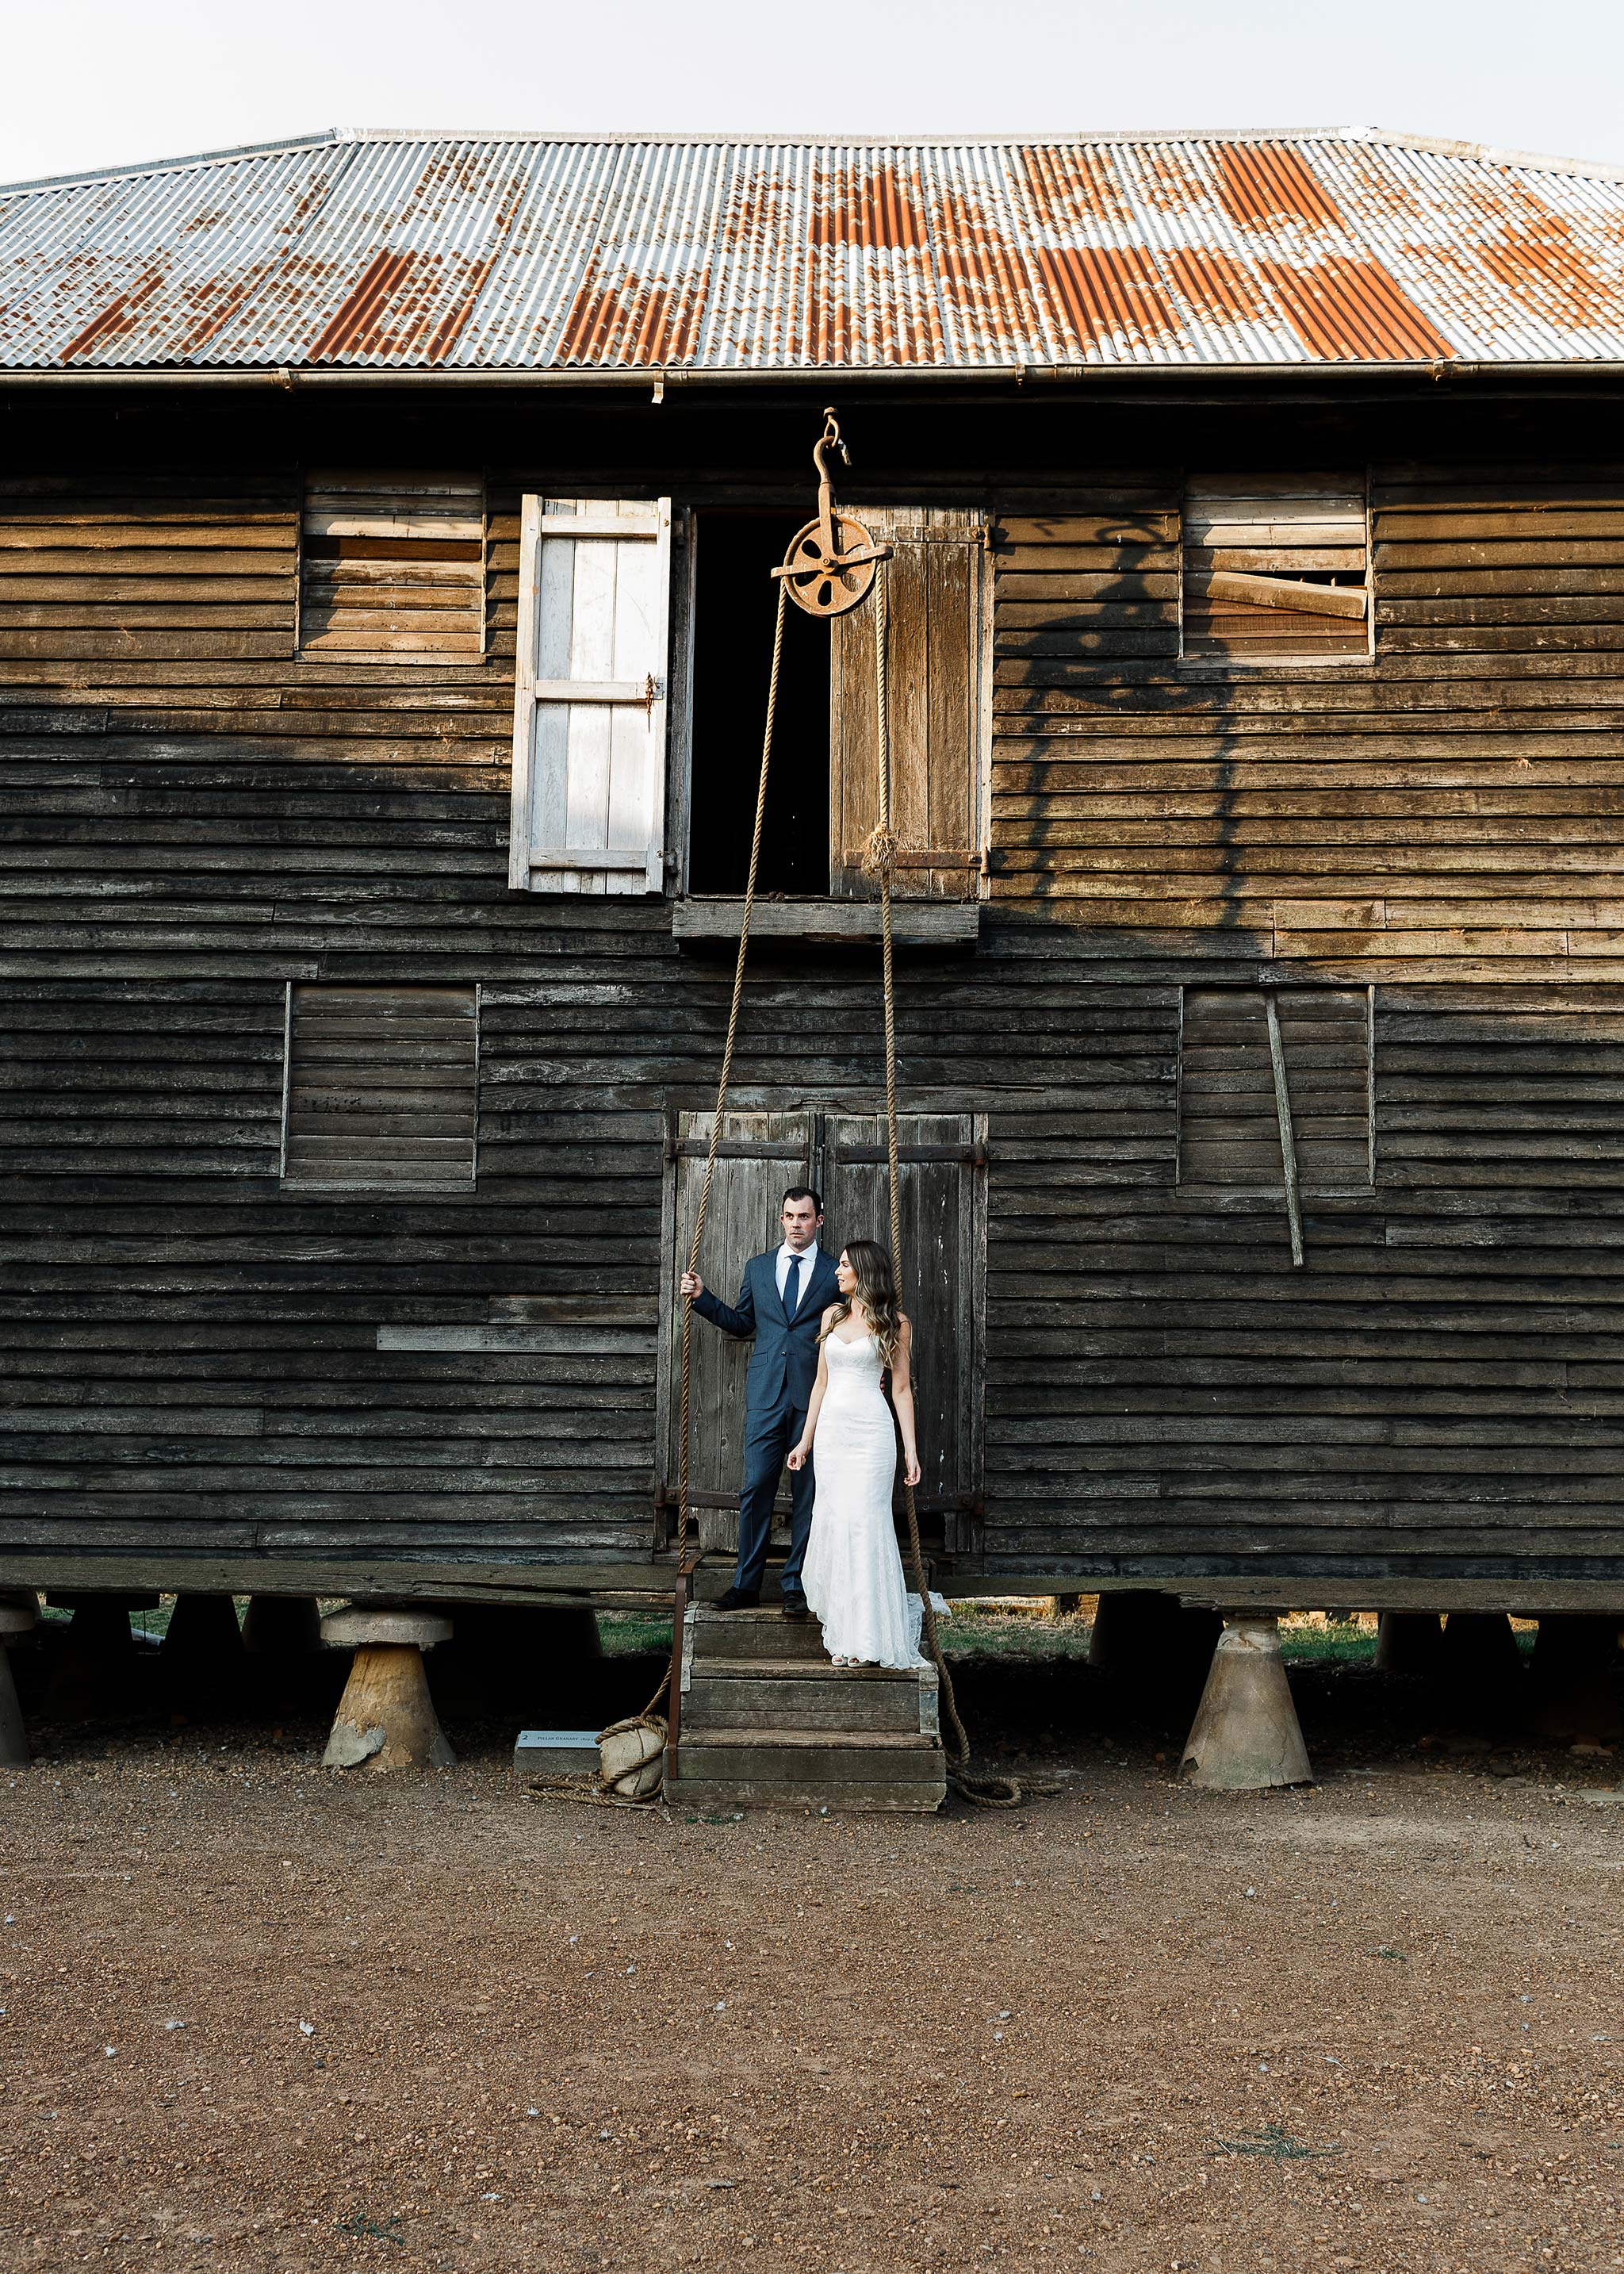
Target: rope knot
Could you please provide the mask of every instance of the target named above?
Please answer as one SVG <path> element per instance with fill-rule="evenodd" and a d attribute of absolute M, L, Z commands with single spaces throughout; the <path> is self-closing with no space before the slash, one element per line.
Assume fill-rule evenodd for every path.
<path fill-rule="evenodd" d="M 897 833 L 883 823 L 871 832 L 864 846 L 861 859 L 861 868 L 864 874 L 872 877 L 880 877 L 894 870 L 900 847 Z"/>

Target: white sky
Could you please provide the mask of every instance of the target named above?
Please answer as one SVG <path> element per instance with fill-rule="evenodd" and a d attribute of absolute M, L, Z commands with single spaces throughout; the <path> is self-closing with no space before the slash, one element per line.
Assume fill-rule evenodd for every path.
<path fill-rule="evenodd" d="M 1624 6 L 1613 0 L 0 0 L 2 181 L 357 125 L 621 132 L 631 130 L 915 132 L 1365 124 L 1624 164 Z"/>

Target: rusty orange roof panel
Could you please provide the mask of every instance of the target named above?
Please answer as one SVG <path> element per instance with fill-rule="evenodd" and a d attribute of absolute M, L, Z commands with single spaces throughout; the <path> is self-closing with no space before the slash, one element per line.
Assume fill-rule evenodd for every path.
<path fill-rule="evenodd" d="M 1077 139 L 810 141 L 350 132 L 0 190 L 0 371 L 279 369 L 548 373 L 1005 370 L 1015 367 L 1379 366 L 1464 359 L 1515 364 L 1624 360 L 1624 170 L 1361 131 L 1339 133 L 1107 135 Z"/>

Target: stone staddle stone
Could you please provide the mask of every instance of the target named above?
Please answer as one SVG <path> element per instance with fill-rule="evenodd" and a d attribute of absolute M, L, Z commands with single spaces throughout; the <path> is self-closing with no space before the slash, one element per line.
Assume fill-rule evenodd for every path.
<path fill-rule="evenodd" d="M 324 1756 L 325 1766 L 349 1769 L 365 1766 L 376 1770 L 449 1766 L 456 1758 L 439 1724 L 427 1684 L 423 1652 L 452 1638 L 450 1619 L 409 1608 L 350 1607 L 322 1620 L 322 1640 L 327 1646 L 353 1648 L 353 1662 Z"/>
<path fill-rule="evenodd" d="M 1180 1768 L 1184 1781 L 1210 1789 L 1255 1790 L 1313 1781 L 1281 1653 L 1276 1615 L 1228 1612 Z"/>
<path fill-rule="evenodd" d="M 367 1608 L 350 1606 L 322 1618 L 320 1630 L 323 1645 L 338 1648 L 353 1648 L 380 1645 L 412 1646 L 423 1651 L 450 1639 L 454 1630 L 450 1619 L 430 1613 L 398 1608 Z"/>
<path fill-rule="evenodd" d="M 37 1597 L 32 1591 L 0 1593 L 0 1641 L 30 1631 L 38 1623 L 39 1615 Z"/>

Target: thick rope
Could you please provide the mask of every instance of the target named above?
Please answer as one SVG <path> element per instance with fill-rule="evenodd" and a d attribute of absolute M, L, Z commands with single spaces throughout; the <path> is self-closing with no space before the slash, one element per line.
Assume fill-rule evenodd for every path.
<path fill-rule="evenodd" d="M 883 559 L 877 568 L 876 595 L 878 817 L 865 853 L 864 866 L 879 876 L 882 914 L 882 960 L 885 1057 L 888 1176 L 891 1254 L 898 1291 L 903 1284 L 898 1123 L 898 1093 L 891 880 L 898 840 L 891 828 L 888 697 L 888 566 Z M 940 1706 L 952 1738 L 948 1781 L 966 1799 L 982 1807 L 1019 1806 L 1026 1796 L 1020 1783 L 1011 1779 L 969 1777 L 971 1743 L 957 1706 L 953 1683 L 941 1646 L 922 1551 L 914 1487 L 904 1482 L 911 1569 L 921 1606 L 921 1637 L 938 1674 Z"/>
<path fill-rule="evenodd" d="M 664 1800 L 662 1785 L 657 1778 L 650 1791 L 639 1794 L 635 1788 L 658 1753 L 659 1749 L 613 1775 L 601 1768 L 596 1776 L 542 1772 L 526 1780 L 530 1797 L 562 1799 L 583 1804 L 645 1810 Z M 650 1728 L 659 1739 L 662 1749 L 667 1734 L 667 1726 L 662 1718 L 647 1712 L 609 1725 L 598 1734 L 598 1743 L 635 1728 Z"/>
<path fill-rule="evenodd" d="M 749 937 L 756 892 L 780 675 L 788 583 L 782 578 L 778 584 L 778 600 L 763 748 L 750 854 L 727 1028 L 707 1154 L 687 1268 L 690 1275 L 697 1269 L 723 1124 L 741 1008 Z M 685 1298 L 681 1335 L 679 1443 L 679 1510 L 677 1562 L 680 1572 L 688 1567 L 692 1298 Z M 669 1692 L 673 1670 L 670 1661 L 642 1718 L 651 1719 Z"/>

